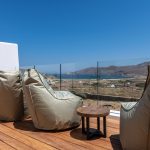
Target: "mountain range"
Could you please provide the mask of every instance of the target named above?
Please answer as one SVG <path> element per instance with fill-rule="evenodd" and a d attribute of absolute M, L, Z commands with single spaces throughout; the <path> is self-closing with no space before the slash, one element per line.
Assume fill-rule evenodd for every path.
<path fill-rule="evenodd" d="M 99 74 L 106 75 L 118 75 L 130 77 L 142 76 L 146 76 L 147 74 L 147 66 L 150 65 L 150 61 L 146 62 L 144 62 L 136 65 L 120 66 L 113 66 L 103 67 L 99 67 L 98 72 L 99 70 Z M 86 68 L 75 72 L 75 73 L 80 74 L 96 74 L 97 72 L 97 68 L 95 67 L 88 67 L 90 68 Z"/>

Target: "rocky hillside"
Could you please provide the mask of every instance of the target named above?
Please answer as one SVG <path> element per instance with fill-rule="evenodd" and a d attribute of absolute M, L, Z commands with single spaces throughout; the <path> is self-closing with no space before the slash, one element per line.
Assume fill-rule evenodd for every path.
<path fill-rule="evenodd" d="M 149 62 L 145 62 L 140 64 L 127 66 L 114 66 L 104 67 L 100 67 L 99 70 L 100 74 L 109 75 L 119 75 L 131 77 L 139 76 L 143 76 L 147 75 L 147 66 L 150 65 L 150 60 Z M 86 68 L 78 71 L 75 73 L 80 74 L 96 74 L 97 70 L 97 68 L 95 67 L 89 67 L 91 68 Z"/>

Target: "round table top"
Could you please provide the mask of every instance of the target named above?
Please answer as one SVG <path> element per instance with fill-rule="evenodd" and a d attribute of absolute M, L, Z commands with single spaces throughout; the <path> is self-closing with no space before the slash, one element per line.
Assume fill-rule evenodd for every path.
<path fill-rule="evenodd" d="M 109 115 L 110 111 L 108 108 L 101 106 L 82 106 L 78 108 L 77 109 L 77 114 L 84 117 L 104 117 L 108 115 Z"/>

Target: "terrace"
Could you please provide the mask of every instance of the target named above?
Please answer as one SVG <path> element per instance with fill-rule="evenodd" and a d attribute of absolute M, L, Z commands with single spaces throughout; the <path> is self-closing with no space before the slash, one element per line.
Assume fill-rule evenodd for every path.
<path fill-rule="evenodd" d="M 28 0 L 0 0 L 0 40 L 14 43 L 0 42 L 0 150 L 47 150 L 51 149 L 68 150 L 150 150 L 150 18 L 150 0 L 139 1 L 137 0 L 108 0 Z"/>
<path fill-rule="evenodd" d="M 146 79 L 147 69 L 148 62 L 128 67 L 130 70 L 120 70 L 127 67 L 120 67 L 116 66 L 106 67 L 101 67 L 97 64 L 89 74 L 85 72 L 90 68 L 78 71 L 74 64 L 41 65 L 33 66 L 38 70 L 42 72 L 42 73 L 49 82 L 50 86 L 57 91 L 62 90 L 67 90 L 71 91 L 80 96 L 84 98 L 84 105 L 100 106 L 105 107 L 109 107 L 109 109 L 113 111 L 120 110 L 120 102 L 133 101 L 137 101 L 141 96 L 144 88 L 144 84 Z M 62 149 L 66 150 L 75 149 L 109 149 L 120 150 L 122 149 L 120 141 L 120 117 L 115 117 L 115 115 L 112 111 L 107 118 L 107 137 L 105 138 L 101 137 L 93 138 L 89 140 L 86 139 L 86 135 L 82 133 L 82 129 L 81 125 L 76 128 L 72 128 L 71 130 L 57 131 L 45 131 L 36 129 L 33 123 L 30 115 L 25 104 L 25 113 L 26 115 L 22 121 L 14 122 L 0 122 L 0 149 L 35 149 L 39 150 L 44 149 Z M 96 128 L 97 124 L 96 119 L 92 118 L 90 122 L 90 128 Z M 21 68 L 22 71 L 27 68 L 34 68 L 29 66 Z M 103 130 L 103 126 L 101 125 L 100 128 L 101 132 Z M 103 124 L 102 120 L 101 118 L 100 124 Z M 137 67 L 139 72 L 137 72 L 136 67 Z M 130 74 L 126 74 L 127 71 Z M 142 66 L 141 68 L 138 66 Z M 135 72 L 131 71 L 134 70 Z"/>

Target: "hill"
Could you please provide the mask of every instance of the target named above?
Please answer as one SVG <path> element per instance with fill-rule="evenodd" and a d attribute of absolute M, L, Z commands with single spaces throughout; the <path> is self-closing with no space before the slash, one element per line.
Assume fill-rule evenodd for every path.
<path fill-rule="evenodd" d="M 150 65 L 150 61 L 148 62 L 146 62 L 135 65 L 123 66 L 116 66 L 100 67 L 99 70 L 100 74 L 105 75 L 120 75 L 130 77 L 142 76 L 146 76 L 147 74 L 147 66 Z M 75 73 L 80 74 L 96 74 L 97 72 L 97 68 L 95 67 L 88 67 L 90 68 L 86 68 L 75 72 Z"/>

